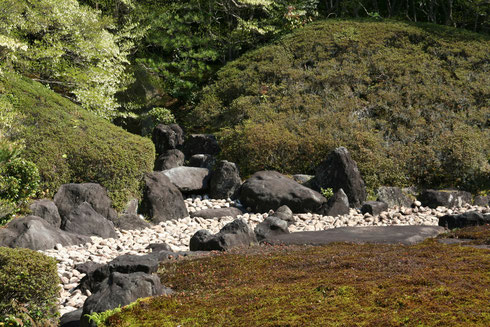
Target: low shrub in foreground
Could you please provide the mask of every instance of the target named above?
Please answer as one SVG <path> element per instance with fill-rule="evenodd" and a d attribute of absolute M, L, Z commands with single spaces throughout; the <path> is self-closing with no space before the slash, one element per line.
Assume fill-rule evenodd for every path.
<path fill-rule="evenodd" d="M 56 326 L 58 318 L 57 305 L 58 307 L 59 283 L 56 261 L 54 259 L 32 250 L 28 249 L 15 249 L 0 247 L 0 322 L 19 320 L 23 323 L 23 326 Z"/>

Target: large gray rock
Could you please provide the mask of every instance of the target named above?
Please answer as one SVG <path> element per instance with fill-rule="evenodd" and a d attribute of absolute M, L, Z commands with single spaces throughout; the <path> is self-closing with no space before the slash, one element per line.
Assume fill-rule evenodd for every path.
<path fill-rule="evenodd" d="M 173 291 L 162 286 L 158 276 L 139 272 L 125 274 L 114 272 L 107 279 L 103 281 L 98 291 L 87 298 L 84 304 L 81 321 L 81 326 L 86 327 L 90 326 L 96 327 L 95 323 L 89 321 L 86 315 L 91 314 L 95 312 L 99 313 L 122 306 L 127 305 L 135 301 L 139 298 L 154 296 L 165 294 L 171 294 Z"/>
<path fill-rule="evenodd" d="M 186 158 L 189 158 L 196 154 L 203 154 L 216 155 L 220 153 L 220 148 L 216 139 L 214 135 L 208 134 L 191 134 L 185 141 L 183 149 L 184 155 L 185 153 Z"/>
<path fill-rule="evenodd" d="M 116 227 L 123 230 L 139 230 L 149 228 L 153 227 L 152 226 L 152 224 L 145 220 L 141 218 L 140 217 L 139 215 L 135 214 L 126 214 L 119 216 L 119 217 L 114 223 L 115 227 Z"/>
<path fill-rule="evenodd" d="M 214 156 L 207 154 L 195 154 L 190 157 L 188 166 L 193 167 L 205 168 L 210 169 L 214 166 L 215 162 L 215 160 Z"/>
<path fill-rule="evenodd" d="M 184 165 L 185 158 L 183 153 L 180 150 L 176 149 L 171 149 L 173 150 L 169 150 L 163 154 L 159 155 L 155 162 L 154 170 L 157 171 L 162 171 L 182 166 Z"/>
<path fill-rule="evenodd" d="M 218 163 L 215 167 L 212 172 L 210 183 L 210 187 L 209 194 L 211 198 L 217 199 L 221 199 L 234 198 L 241 184 L 241 180 L 238 169 L 235 163 L 230 162 L 223 160 Z"/>
<path fill-rule="evenodd" d="M 158 154 L 164 154 L 169 150 L 176 149 L 180 149 L 184 143 L 184 133 L 182 129 L 179 125 L 175 124 L 166 125 L 162 124 L 158 124 L 154 129 L 152 135 L 152 140 L 155 146 L 156 152 Z"/>
<path fill-rule="evenodd" d="M 188 216 L 188 212 L 184 202 L 183 196 L 179 190 L 163 172 L 154 172 L 146 174 L 144 179 L 145 185 L 143 193 L 143 199 L 140 208 L 141 213 L 149 218 L 153 223 L 157 223 L 168 220 L 184 218 Z"/>
<path fill-rule="evenodd" d="M 200 230 L 194 234 L 190 241 L 190 251 L 211 251 L 215 250 L 220 251 L 226 251 L 235 247 L 247 247 L 253 244 L 257 244 L 257 240 L 254 233 L 242 219 L 237 219 L 225 225 L 220 231 L 220 232 L 214 235 L 205 230 Z"/>
<path fill-rule="evenodd" d="M 113 222 L 107 219 L 95 211 L 89 203 L 84 202 L 75 208 L 62 218 L 61 229 L 68 232 L 89 236 L 98 236 L 104 238 L 117 238 Z"/>
<path fill-rule="evenodd" d="M 60 318 L 59 327 L 79 327 L 80 325 L 80 321 L 82 314 L 82 309 L 79 309 L 74 311 L 66 313 Z"/>
<path fill-rule="evenodd" d="M 361 213 L 364 214 L 368 213 L 374 216 L 381 214 L 383 212 L 388 210 L 388 206 L 389 205 L 384 202 L 378 201 L 368 201 L 364 202 L 361 208 Z"/>
<path fill-rule="evenodd" d="M 321 209 L 319 213 L 324 216 L 331 216 L 333 217 L 341 215 L 346 215 L 350 213 L 350 210 L 348 198 L 342 188 L 335 192 L 333 196 L 329 198 L 327 202 L 323 204 Z"/>
<path fill-rule="evenodd" d="M 414 201 L 409 197 L 398 187 L 388 187 L 384 186 L 377 189 L 376 194 L 377 192 L 377 201 L 381 201 L 386 203 L 390 207 L 396 207 L 394 206 L 403 207 L 410 207 Z"/>
<path fill-rule="evenodd" d="M 238 208 L 234 207 L 231 207 L 227 208 L 206 209 L 193 212 L 189 216 L 193 218 L 196 217 L 200 217 L 206 219 L 212 219 L 226 217 L 231 217 L 235 218 L 239 215 L 240 215 L 244 214 L 244 211 Z"/>
<path fill-rule="evenodd" d="M 181 192 L 186 193 L 203 193 L 208 190 L 211 174 L 210 170 L 205 168 L 189 167 L 178 167 L 171 169 L 163 171 L 163 172 L 170 180 Z"/>
<path fill-rule="evenodd" d="M 90 237 L 69 233 L 61 230 L 55 227 L 42 218 L 34 216 L 29 216 L 11 220 L 5 228 L 0 228 L 0 246 L 15 248 L 17 247 L 28 248 L 34 250 L 42 250 L 53 249 L 57 243 L 67 246 L 86 243 L 91 241 Z"/>
<path fill-rule="evenodd" d="M 443 206 L 449 208 L 458 206 L 462 206 L 464 204 L 471 204 L 472 200 L 472 195 L 468 192 L 456 190 L 435 190 L 429 189 L 424 191 L 419 195 L 418 199 L 422 204 L 423 206 L 427 206 L 431 208 L 435 208 L 438 206 Z"/>
<path fill-rule="evenodd" d="M 271 216 L 268 217 L 262 222 L 257 225 L 254 230 L 257 240 L 261 241 L 267 238 L 283 234 L 289 234 L 288 224 L 287 222 L 277 217 Z"/>
<path fill-rule="evenodd" d="M 74 209 L 84 202 L 89 203 L 95 211 L 109 220 L 114 221 L 117 217 L 117 213 L 112 207 L 112 200 L 108 197 L 106 189 L 100 185 L 95 183 L 89 183 L 75 184 L 71 184 L 65 184 L 60 187 L 54 198 L 54 201 L 58 209 L 61 218 L 65 217 Z"/>
<path fill-rule="evenodd" d="M 246 207 L 250 207 L 253 212 L 267 212 L 270 210 L 275 210 L 283 205 L 287 205 L 294 213 L 317 212 L 326 200 L 321 194 L 301 185 L 293 180 L 275 171 L 261 171 L 254 174 L 246 181 L 242 185 L 239 191 L 239 201 Z"/>
<path fill-rule="evenodd" d="M 476 196 L 474 199 L 474 205 L 481 206 L 489 206 L 490 204 L 490 195 L 486 195 L 488 196 Z"/>
<path fill-rule="evenodd" d="M 342 188 L 347 196 L 351 207 L 359 207 L 366 199 L 367 194 L 364 182 L 361 176 L 356 163 L 351 157 L 347 149 L 343 147 L 339 147 L 330 153 L 327 157 L 316 169 L 315 182 L 318 189 L 323 188 L 332 188 L 334 192 Z"/>
<path fill-rule="evenodd" d="M 476 211 L 472 211 L 470 212 L 466 212 L 462 214 L 456 215 L 447 215 L 440 217 L 438 225 L 444 227 L 451 229 L 457 228 L 461 228 L 471 226 L 477 226 L 481 225 L 490 224 L 490 216 L 486 215 L 485 216 L 481 213 Z"/>
<path fill-rule="evenodd" d="M 52 225 L 59 228 L 61 224 L 61 218 L 57 207 L 53 201 L 46 199 L 42 199 L 36 201 L 30 205 L 31 215 L 40 217 L 44 219 Z"/>

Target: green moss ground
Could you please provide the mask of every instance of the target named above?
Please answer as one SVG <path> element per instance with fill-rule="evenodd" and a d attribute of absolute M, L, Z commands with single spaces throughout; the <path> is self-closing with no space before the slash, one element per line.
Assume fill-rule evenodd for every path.
<path fill-rule="evenodd" d="M 432 239 L 413 246 L 391 245 L 362 245 L 339 243 L 321 247 L 258 247 L 245 250 L 237 250 L 204 258 L 166 263 L 162 265 L 159 271 L 163 284 L 177 290 L 177 295 L 144 300 L 108 319 L 107 326 L 127 326 L 486 326 L 490 325 L 490 251 L 457 245 L 444 245 Z M 475 238 L 489 238 L 481 235 Z"/>
<path fill-rule="evenodd" d="M 152 170 L 154 161 L 154 147 L 151 140 L 131 134 L 103 119 L 97 117 L 38 83 L 11 73 L 5 73 L 0 79 L 0 96 L 10 101 L 16 113 L 13 128 L 6 133 L 8 137 L 25 145 L 24 156 L 38 165 L 42 181 L 42 188 L 45 196 L 52 196 L 62 184 L 72 182 L 97 182 L 107 188 L 116 208 L 121 208 L 129 197 L 138 197 L 140 189 L 140 182 L 144 173 Z"/>

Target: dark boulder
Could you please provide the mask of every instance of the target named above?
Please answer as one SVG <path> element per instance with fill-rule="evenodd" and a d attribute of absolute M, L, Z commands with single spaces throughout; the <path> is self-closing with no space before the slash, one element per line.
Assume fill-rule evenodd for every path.
<path fill-rule="evenodd" d="M 333 217 L 341 215 L 346 215 L 350 213 L 350 210 L 348 198 L 342 188 L 335 192 L 333 196 L 329 198 L 327 202 L 323 204 L 319 213 L 324 216 L 331 216 Z"/>
<path fill-rule="evenodd" d="M 60 318 L 59 327 L 79 327 L 80 325 L 80 321 L 82 314 L 82 309 L 79 309 L 74 311 L 66 313 Z"/>
<path fill-rule="evenodd" d="M 81 273 L 88 275 L 95 271 L 97 269 L 101 267 L 105 266 L 105 264 L 103 264 L 91 261 L 89 261 L 75 265 L 75 269 Z"/>
<path fill-rule="evenodd" d="M 489 206 L 490 202 L 490 195 L 486 195 L 488 196 L 476 196 L 474 199 L 474 205 L 479 206 Z"/>
<path fill-rule="evenodd" d="M 207 209 L 196 211 L 191 213 L 189 217 L 200 217 L 206 219 L 212 219 L 226 217 L 231 217 L 235 218 L 240 215 L 244 214 L 244 211 L 238 208 L 234 207 L 228 207 L 230 208 L 225 208 Z"/>
<path fill-rule="evenodd" d="M 89 203 L 95 211 L 104 217 L 112 221 L 117 220 L 117 213 L 112 207 L 112 202 L 107 193 L 106 189 L 100 185 L 95 183 L 85 183 L 81 184 L 65 184 L 60 187 L 54 198 L 54 201 L 58 209 L 60 215 L 62 219 L 81 204 L 85 202 Z"/>
<path fill-rule="evenodd" d="M 104 238 L 117 238 L 113 222 L 107 219 L 94 210 L 90 204 L 86 202 L 84 202 L 62 217 L 61 229 L 68 232 L 89 236 L 98 236 Z"/>
<path fill-rule="evenodd" d="M 447 215 L 440 217 L 438 225 L 444 227 L 451 229 L 457 228 L 461 228 L 471 226 L 477 226 L 481 225 L 490 224 L 490 215 L 484 215 L 479 212 L 475 211 L 467 212 L 462 214 L 454 215 Z"/>
<path fill-rule="evenodd" d="M 285 205 L 284 205 L 280 207 L 271 215 L 285 221 L 289 223 L 293 223 L 294 221 L 293 213 L 289 207 Z"/>
<path fill-rule="evenodd" d="M 261 241 L 268 238 L 268 237 L 275 236 L 283 234 L 289 234 L 288 224 L 287 222 L 277 217 L 271 216 L 268 217 L 262 222 L 257 225 L 254 230 L 257 240 Z"/>
<path fill-rule="evenodd" d="M 173 252 L 172 248 L 166 243 L 164 242 L 162 243 L 152 243 L 147 246 L 147 249 L 150 249 L 153 253 L 156 252 L 166 251 L 167 252 Z"/>
<path fill-rule="evenodd" d="M 304 185 L 306 184 L 314 178 L 314 175 L 296 174 L 294 175 L 292 175 L 293 180 L 299 183 L 300 184 Z"/>
<path fill-rule="evenodd" d="M 138 199 L 133 198 L 128 201 L 123 210 L 122 214 L 137 214 L 139 201 L 138 200 Z"/>
<path fill-rule="evenodd" d="M 241 184 L 241 180 L 238 169 L 235 163 L 229 162 L 224 160 L 219 162 L 214 168 L 212 172 L 210 183 L 210 187 L 209 194 L 211 198 L 217 199 L 221 199 L 234 198 Z"/>
<path fill-rule="evenodd" d="M 179 125 L 175 124 L 166 125 L 162 124 L 158 124 L 154 129 L 152 135 L 152 140 L 155 146 L 156 152 L 158 154 L 164 154 L 169 150 L 176 149 L 180 149 L 184 143 L 184 133 L 182 129 Z"/>
<path fill-rule="evenodd" d="M 363 214 L 368 213 L 374 216 L 381 214 L 383 212 L 388 210 L 388 206 L 386 203 L 379 201 L 367 201 L 365 202 L 364 202 L 361 208 L 361 213 Z"/>
<path fill-rule="evenodd" d="M 53 201 L 46 199 L 36 201 L 30 205 L 31 214 L 34 216 L 40 217 L 44 219 L 52 225 L 59 228 L 61 224 L 61 218 L 57 207 Z"/>
<path fill-rule="evenodd" d="M 70 233 L 63 231 L 55 227 L 42 218 L 34 216 L 28 216 L 26 217 L 14 219 L 8 223 L 6 227 L 0 229 L 0 246 L 15 248 L 17 247 L 24 248 L 28 248 L 34 250 L 42 250 L 53 249 L 57 243 L 66 246 L 81 244 L 90 242 L 92 240 L 89 237 Z"/>
<path fill-rule="evenodd" d="M 184 155 L 185 153 L 186 158 L 189 158 L 196 154 L 203 154 L 216 155 L 220 153 L 220 148 L 216 139 L 214 135 L 208 134 L 191 134 L 185 141 L 183 149 Z"/>
<path fill-rule="evenodd" d="M 390 207 L 396 207 L 394 206 L 403 207 L 410 207 L 414 201 L 408 197 L 399 187 L 386 187 L 384 186 L 377 189 L 376 194 L 377 192 L 377 201 L 381 201 L 386 203 Z"/>
<path fill-rule="evenodd" d="M 207 230 L 200 230 L 194 234 L 190 241 L 190 251 L 211 251 L 215 250 L 220 251 L 226 251 L 235 247 L 247 247 L 253 244 L 257 244 L 257 240 L 254 233 L 242 219 L 237 219 L 225 225 L 220 231 L 220 232 L 214 235 L 210 234 Z"/>
<path fill-rule="evenodd" d="M 148 217 L 153 223 L 157 223 L 168 220 L 175 219 L 179 219 L 188 216 L 188 212 L 184 202 L 183 196 L 177 187 L 173 185 L 169 178 L 162 172 L 147 173 L 144 179 L 145 185 L 143 193 L 143 198 L 140 209 L 142 214 Z"/>
<path fill-rule="evenodd" d="M 366 190 L 364 182 L 360 174 L 357 164 L 351 157 L 347 149 L 343 147 L 339 147 L 328 154 L 327 158 L 316 168 L 315 183 L 318 189 L 323 188 L 332 188 L 334 192 L 335 192 L 342 188 L 347 196 L 351 207 L 359 207 L 366 199 Z"/>
<path fill-rule="evenodd" d="M 463 191 L 455 190 L 434 190 L 430 189 L 424 191 L 419 195 L 418 199 L 422 204 L 422 206 L 426 206 L 431 208 L 435 208 L 438 206 L 443 206 L 449 208 L 457 206 L 462 206 L 463 204 L 472 203 L 472 197 L 471 193 Z"/>
<path fill-rule="evenodd" d="M 182 166 L 184 165 L 185 158 L 183 153 L 180 150 L 176 149 L 171 149 L 173 150 L 169 150 L 163 154 L 159 155 L 155 162 L 154 171 L 161 171 L 170 169 Z"/>
<path fill-rule="evenodd" d="M 261 171 L 254 174 L 247 180 L 242 185 L 239 191 L 239 201 L 246 207 L 250 207 L 252 212 L 267 212 L 270 210 L 275 210 L 283 205 L 287 205 L 294 213 L 311 212 L 317 212 L 326 200 L 321 194 L 301 185 L 293 180 L 275 171 Z"/>
<path fill-rule="evenodd" d="M 114 222 L 115 227 L 116 227 L 123 230 L 139 230 L 149 228 L 153 227 L 152 226 L 152 224 L 145 220 L 141 218 L 140 217 L 139 215 L 135 214 L 125 214 L 125 215 L 118 216 L 120 217 Z"/>
<path fill-rule="evenodd" d="M 178 189 L 183 193 L 203 193 L 208 190 L 211 174 L 210 170 L 205 168 L 187 167 L 178 167 L 171 169 L 163 171 L 163 172 Z"/>
<path fill-rule="evenodd" d="M 207 154 L 196 154 L 192 156 L 191 156 L 189 160 L 189 166 L 194 167 L 211 169 L 214 165 L 215 164 L 215 160 L 214 156 Z"/>
<path fill-rule="evenodd" d="M 96 326 L 94 322 L 89 322 L 87 315 L 95 312 L 99 313 L 122 306 L 127 305 L 141 298 L 166 294 L 171 294 L 173 291 L 162 286 L 158 276 L 139 272 L 124 274 L 115 272 L 102 282 L 98 291 L 87 298 L 84 304 L 81 321 L 81 327 Z"/>

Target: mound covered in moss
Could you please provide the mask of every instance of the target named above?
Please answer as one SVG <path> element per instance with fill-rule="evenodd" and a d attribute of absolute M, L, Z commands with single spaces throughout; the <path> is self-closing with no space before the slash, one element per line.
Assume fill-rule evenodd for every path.
<path fill-rule="evenodd" d="M 273 169 L 288 173 L 309 173 L 334 147 L 345 146 L 350 150 L 369 186 L 373 188 L 379 185 L 415 185 L 436 187 L 459 186 L 474 190 L 490 188 L 490 124 L 488 118 L 490 114 L 490 40 L 487 36 L 435 25 L 392 22 L 346 21 L 331 20 L 312 24 L 285 37 L 273 44 L 247 54 L 220 70 L 216 82 L 204 90 L 202 99 L 189 116 L 188 124 L 196 130 L 219 132 L 224 156 L 238 163 L 245 175 L 261 169 Z"/>
<path fill-rule="evenodd" d="M 4 73 L 0 78 L 0 96 L 9 101 L 14 115 L 11 124 L 11 129 L 6 133 L 6 137 L 25 145 L 23 156 L 36 164 L 40 172 L 42 189 L 46 195 L 53 195 L 63 183 L 97 182 L 107 188 L 116 208 L 121 208 L 130 196 L 138 196 L 143 173 L 153 170 L 154 148 L 151 140 L 131 134 L 103 119 L 97 117 L 38 83 L 11 73 Z"/>

